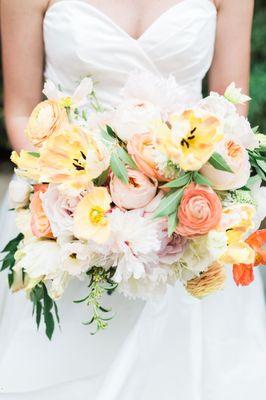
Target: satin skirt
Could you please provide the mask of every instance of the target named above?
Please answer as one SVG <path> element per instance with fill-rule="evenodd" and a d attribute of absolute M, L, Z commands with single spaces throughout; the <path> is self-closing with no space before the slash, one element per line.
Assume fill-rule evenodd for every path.
<path fill-rule="evenodd" d="M 116 314 L 108 329 L 94 336 L 90 336 L 90 328 L 81 324 L 88 318 L 86 306 L 74 304 L 73 300 L 79 299 L 85 293 L 84 283 L 73 282 L 59 303 L 61 318 L 61 330 L 57 329 L 51 343 L 45 336 L 42 328 L 37 332 L 32 313 L 32 306 L 23 293 L 10 294 L 4 274 L 0 274 L 0 398 L 7 400 L 159 400 L 266 400 L 266 312 L 262 281 L 257 270 L 254 284 L 246 288 L 236 288 L 228 268 L 228 280 L 224 290 L 203 300 L 197 300 L 188 295 L 180 284 L 170 288 L 161 300 L 147 302 L 128 300 L 118 293 L 107 299 Z M 1 247 L 16 234 L 13 215 L 4 203 L 1 212 L 0 222 L 1 230 Z"/>

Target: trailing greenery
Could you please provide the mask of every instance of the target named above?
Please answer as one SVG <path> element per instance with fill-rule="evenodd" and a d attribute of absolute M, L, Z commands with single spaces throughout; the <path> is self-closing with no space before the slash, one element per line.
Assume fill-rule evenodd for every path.
<path fill-rule="evenodd" d="M 250 115 L 249 115 L 252 125 L 260 124 L 260 130 L 264 133 L 266 133 L 266 75 L 266 45 L 265 47 L 266 39 L 266 9 L 265 0 L 256 0 L 255 5 L 255 12 L 252 39 L 251 70 L 251 82 L 250 80 L 252 101 L 250 104 Z M 2 84 L 0 87 L 0 144 L 1 156 L 3 151 L 3 149 L 8 149 L 8 144 L 4 128 L 2 94 Z M 2 82 L 2 75 L 0 70 L 0 78 Z"/>

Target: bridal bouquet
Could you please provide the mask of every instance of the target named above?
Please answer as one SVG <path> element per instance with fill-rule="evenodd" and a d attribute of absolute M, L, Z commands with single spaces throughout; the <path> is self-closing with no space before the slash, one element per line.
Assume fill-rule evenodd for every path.
<path fill-rule="evenodd" d="M 82 280 L 87 291 L 85 298 L 72 300 L 88 303 L 91 311 L 88 324 L 95 324 L 96 331 L 107 327 L 109 310 L 102 306 L 102 297 L 117 291 L 129 297 L 146 299 L 163 295 L 168 286 L 180 281 L 190 295 L 201 298 L 222 288 L 226 280 L 226 270 L 231 271 L 237 285 L 248 285 L 254 280 L 253 268 L 266 262 L 266 230 L 256 231 L 265 215 L 265 189 L 260 186 L 266 179 L 266 137 L 250 127 L 248 120 L 238 114 L 236 105 L 251 100 L 232 84 L 227 89 L 223 97 L 213 92 L 207 97 L 191 104 L 187 93 L 181 90 L 172 77 L 165 80 L 145 74 L 132 74 L 121 93 L 121 103 L 109 110 L 104 110 L 97 99 L 91 78 L 85 78 L 72 96 L 67 96 L 50 81 L 45 84 L 44 92 L 47 98 L 34 109 L 26 129 L 26 134 L 35 151 L 13 152 L 11 158 L 15 165 L 17 178 L 11 182 L 9 191 L 19 233 L 5 248 L 2 269 L 8 271 L 9 286 L 13 292 L 24 290 L 32 303 L 38 327 L 41 321 L 45 321 L 47 337 L 51 338 L 54 330 L 55 320 L 59 320 L 57 305 L 72 279 Z"/>

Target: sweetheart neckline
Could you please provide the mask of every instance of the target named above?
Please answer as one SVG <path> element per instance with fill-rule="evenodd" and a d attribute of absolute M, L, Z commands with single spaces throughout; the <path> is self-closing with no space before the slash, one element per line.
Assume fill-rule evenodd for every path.
<path fill-rule="evenodd" d="M 44 20 L 48 17 L 50 13 L 60 5 L 71 2 L 74 3 L 82 4 L 84 7 L 93 11 L 112 25 L 123 34 L 133 41 L 137 43 L 141 41 L 158 23 L 178 8 L 183 5 L 192 1 L 203 1 L 211 6 L 217 14 L 217 8 L 212 0 L 181 0 L 176 4 L 170 7 L 165 11 L 160 14 L 143 32 L 139 37 L 135 38 L 131 35 L 110 17 L 105 13 L 98 8 L 91 4 L 85 0 L 59 0 L 61 1 L 54 2 L 46 11 L 44 15 Z"/>

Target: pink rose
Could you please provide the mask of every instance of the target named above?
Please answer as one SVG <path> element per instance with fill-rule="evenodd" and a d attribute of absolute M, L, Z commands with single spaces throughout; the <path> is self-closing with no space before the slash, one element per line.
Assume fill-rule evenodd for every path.
<path fill-rule="evenodd" d="M 169 238 L 168 235 L 167 235 L 162 243 L 162 247 L 158 255 L 161 263 L 170 265 L 178 261 L 181 257 L 184 251 L 187 244 L 187 239 L 175 233 Z"/>
<path fill-rule="evenodd" d="M 158 167 L 155 162 L 156 156 L 155 152 L 156 152 L 154 144 L 153 135 L 150 133 L 146 133 L 142 135 L 136 134 L 129 140 L 127 147 L 129 154 L 131 155 L 138 167 L 143 173 L 151 178 L 156 179 L 160 181 L 167 181 L 167 180 L 158 169 Z"/>
<path fill-rule="evenodd" d="M 192 237 L 207 234 L 209 231 L 217 226 L 222 216 L 222 207 L 221 202 L 218 196 L 211 188 L 193 183 L 192 183 L 185 189 L 178 212 L 179 223 L 176 229 L 176 232 L 185 237 Z"/>
<path fill-rule="evenodd" d="M 52 238 L 53 236 L 50 225 L 49 221 L 44 211 L 41 198 L 41 194 L 47 190 L 48 185 L 41 184 L 43 185 L 34 185 L 34 193 L 31 199 L 30 205 L 31 217 L 31 227 L 33 235 L 39 238 Z"/>
<path fill-rule="evenodd" d="M 248 153 L 243 146 L 236 143 L 232 140 L 228 140 L 222 143 L 221 143 L 218 150 L 230 167 L 232 169 L 233 173 L 222 171 L 216 169 L 208 163 L 203 166 L 200 171 L 202 175 L 209 179 L 212 184 L 213 188 L 217 190 L 234 190 L 240 188 L 246 184 L 250 176 L 250 166 Z"/>
<path fill-rule="evenodd" d="M 73 215 L 76 208 L 78 204 L 82 197 L 81 195 L 70 195 L 59 190 L 58 185 L 50 184 L 46 192 L 41 194 L 42 204 L 46 215 L 49 219 L 51 227 L 52 232 L 55 237 L 65 234 L 71 234 L 73 231 Z"/>
<path fill-rule="evenodd" d="M 151 180 L 139 171 L 128 169 L 129 183 L 127 184 L 122 183 L 115 175 L 111 176 L 110 186 L 110 190 L 113 202 L 120 208 L 131 209 L 137 209 L 141 208 L 145 206 L 155 197 L 157 189 L 157 181 L 153 181 Z"/>

